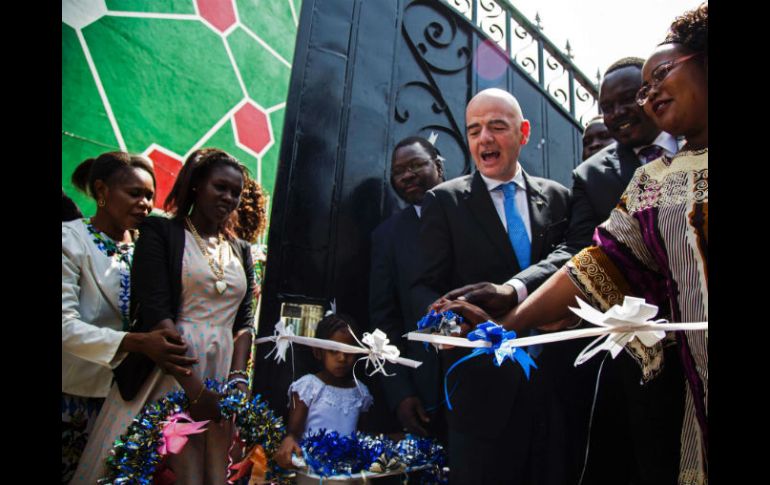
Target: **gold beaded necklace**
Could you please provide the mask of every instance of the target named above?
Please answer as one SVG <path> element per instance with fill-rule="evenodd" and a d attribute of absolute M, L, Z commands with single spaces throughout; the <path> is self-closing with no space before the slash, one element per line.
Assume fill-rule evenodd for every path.
<path fill-rule="evenodd" d="M 201 251 L 206 256 L 209 265 L 215 277 L 215 289 L 219 294 L 223 294 L 227 287 L 227 283 L 225 281 L 223 257 L 223 245 L 224 239 L 221 232 L 218 235 L 218 244 L 216 251 L 218 254 L 218 266 L 207 250 L 207 246 L 188 217 L 185 220 L 185 221 Z"/>

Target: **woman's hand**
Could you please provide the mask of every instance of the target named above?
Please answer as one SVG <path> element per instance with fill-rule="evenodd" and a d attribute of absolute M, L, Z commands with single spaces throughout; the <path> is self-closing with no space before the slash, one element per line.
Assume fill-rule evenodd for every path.
<path fill-rule="evenodd" d="M 173 328 L 164 327 L 147 332 L 131 332 L 126 334 L 118 350 L 122 351 L 143 353 L 153 361 L 166 372 L 175 376 L 187 376 L 191 375 L 190 367 L 199 361 L 195 358 L 185 356 L 188 347 L 179 333 Z"/>
<path fill-rule="evenodd" d="M 274 457 L 277 464 L 284 469 L 294 468 L 292 461 L 292 453 L 302 457 L 302 451 L 292 435 L 287 435 L 283 440 L 279 448 Z"/>
<path fill-rule="evenodd" d="M 195 421 L 210 420 L 219 422 L 222 418 L 219 408 L 219 404 L 220 396 L 216 393 L 208 389 L 204 389 L 197 399 L 193 399 L 194 403 L 191 400 L 190 409 L 190 415 Z"/>

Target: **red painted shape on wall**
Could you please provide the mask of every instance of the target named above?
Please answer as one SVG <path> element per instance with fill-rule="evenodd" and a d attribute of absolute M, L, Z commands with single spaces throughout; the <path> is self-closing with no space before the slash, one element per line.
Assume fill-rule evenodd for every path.
<path fill-rule="evenodd" d="M 247 147 L 254 152 L 259 155 L 271 141 L 268 116 L 262 110 L 250 102 L 241 107 L 235 114 L 234 117 L 238 142 Z"/>
<path fill-rule="evenodd" d="M 223 33 L 236 22 L 236 18 L 232 0 L 196 0 L 197 7 L 201 16 L 218 30 Z"/>
<path fill-rule="evenodd" d="M 157 149 L 153 149 L 147 156 L 153 161 L 156 180 L 156 192 L 154 204 L 156 208 L 162 208 L 164 202 L 173 185 L 174 182 L 182 166 L 182 161 L 172 156 Z"/>

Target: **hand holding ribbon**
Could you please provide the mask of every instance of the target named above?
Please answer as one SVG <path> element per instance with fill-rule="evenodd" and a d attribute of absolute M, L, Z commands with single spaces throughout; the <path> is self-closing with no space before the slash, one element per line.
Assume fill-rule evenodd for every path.
<path fill-rule="evenodd" d="M 569 308 L 583 319 L 597 326 L 599 328 L 587 328 L 549 333 L 506 341 L 503 346 L 516 348 L 589 337 L 599 337 L 589 344 L 577 358 L 575 362 L 576 366 L 582 364 L 602 350 L 609 350 L 614 359 L 627 343 L 636 338 L 649 348 L 665 336 L 665 331 L 708 331 L 708 322 L 668 323 L 664 320 L 648 320 L 656 315 L 659 307 L 646 303 L 642 298 L 626 297 L 622 306 L 615 305 L 606 312 L 598 311 L 577 297 L 579 308 Z M 416 332 L 411 332 L 406 336 L 409 340 L 480 349 L 493 346 L 490 342 L 482 339 L 473 341 L 454 337 Z"/>

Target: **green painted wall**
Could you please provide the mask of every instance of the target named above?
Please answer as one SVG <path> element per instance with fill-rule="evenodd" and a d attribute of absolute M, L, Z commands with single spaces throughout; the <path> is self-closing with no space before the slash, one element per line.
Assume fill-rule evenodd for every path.
<path fill-rule="evenodd" d="M 72 187 L 69 180 L 73 170 L 83 160 L 111 150 L 122 150 L 153 156 L 153 150 L 171 154 L 178 162 L 156 165 L 156 171 L 174 172 L 190 152 L 202 146 L 214 146 L 230 152 L 245 164 L 269 194 L 273 193 L 294 46 L 301 0 L 62 0 L 62 187 L 87 216 L 94 213 L 95 203 Z M 265 122 L 235 124 L 236 113 L 248 103 Z M 169 188 L 158 187 L 161 196 Z"/>

